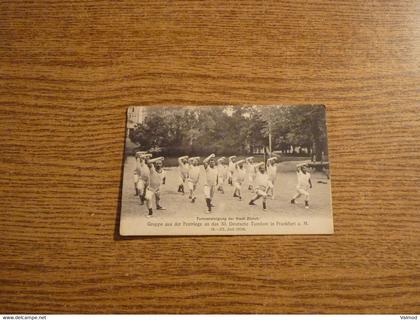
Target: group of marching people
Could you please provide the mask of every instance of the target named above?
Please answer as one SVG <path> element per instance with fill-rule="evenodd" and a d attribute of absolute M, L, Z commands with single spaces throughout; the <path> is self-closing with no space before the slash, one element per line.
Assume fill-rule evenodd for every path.
<path fill-rule="evenodd" d="M 247 177 L 248 185 L 248 190 L 255 194 L 248 203 L 253 206 L 257 200 L 261 199 L 263 209 L 267 209 L 267 198 L 275 199 L 274 189 L 277 173 L 277 157 L 271 157 L 265 162 L 254 163 L 254 157 L 248 157 L 243 160 L 236 161 L 236 156 L 216 158 L 215 154 L 211 154 L 201 162 L 204 168 L 204 184 L 203 188 L 207 210 L 207 213 L 212 213 L 214 195 L 216 191 L 224 193 L 226 183 L 233 187 L 233 196 L 242 202 L 242 189 Z M 147 152 L 140 151 L 136 153 L 136 168 L 134 172 L 135 193 L 140 199 L 141 204 L 146 203 L 148 210 L 148 218 L 153 215 L 152 203 L 154 198 L 157 210 L 166 210 L 160 204 L 160 186 L 166 182 L 166 175 L 163 166 L 163 157 L 154 158 Z M 190 202 L 195 203 L 197 198 L 196 193 L 202 172 L 199 157 L 182 156 L 178 158 L 179 181 L 178 192 L 185 194 L 185 186 L 187 184 Z M 309 208 L 309 189 L 313 187 L 306 164 L 301 164 L 297 166 L 298 190 L 290 202 L 295 205 L 295 200 L 301 196 L 305 196 L 305 208 Z"/>

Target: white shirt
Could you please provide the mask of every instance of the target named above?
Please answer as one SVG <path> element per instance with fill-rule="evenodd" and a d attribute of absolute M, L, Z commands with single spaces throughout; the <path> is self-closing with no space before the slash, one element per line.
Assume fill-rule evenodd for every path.
<path fill-rule="evenodd" d="M 188 176 L 188 173 L 190 165 L 187 163 L 183 164 L 185 163 L 180 163 L 179 166 L 179 171 L 181 176 L 186 177 Z"/>
<path fill-rule="evenodd" d="M 230 172 L 231 172 L 233 173 L 235 169 L 235 166 L 233 161 L 229 161 L 228 167 Z"/>
<path fill-rule="evenodd" d="M 250 176 L 255 177 L 256 173 L 256 169 L 255 164 L 251 163 L 250 162 L 247 166 L 247 171 Z"/>
<path fill-rule="evenodd" d="M 149 186 L 155 191 L 157 191 L 161 185 L 164 173 L 163 169 L 159 172 L 158 173 L 153 165 L 152 168 L 150 170 L 150 179 Z"/>
<path fill-rule="evenodd" d="M 218 172 L 216 167 L 211 168 L 209 165 L 205 170 L 206 174 L 206 185 L 211 186 L 216 186 L 217 184 L 217 178 Z"/>
<path fill-rule="evenodd" d="M 305 174 L 301 171 L 299 170 L 297 173 L 298 182 L 297 187 L 297 188 L 308 189 L 310 185 L 309 184 L 310 177 L 311 177 L 309 172 L 306 172 Z"/>
<path fill-rule="evenodd" d="M 235 171 L 234 169 L 233 177 L 233 181 L 241 183 L 243 182 L 245 178 L 246 172 L 242 167 L 242 169 L 238 167 Z"/>
<path fill-rule="evenodd" d="M 143 181 L 147 182 L 149 179 L 150 174 L 150 170 L 148 166 L 143 162 L 140 165 L 140 177 Z"/>
<path fill-rule="evenodd" d="M 189 169 L 188 175 L 190 180 L 195 183 L 197 183 L 199 181 L 200 173 L 200 167 L 198 166 L 191 165 Z"/>
<path fill-rule="evenodd" d="M 137 159 L 136 162 L 136 167 L 135 171 L 138 176 L 141 176 L 141 164 Z"/>
<path fill-rule="evenodd" d="M 261 189 L 264 190 L 267 188 L 268 184 L 268 177 L 267 173 L 256 172 L 256 177 L 254 181 L 254 184 L 257 189 Z"/>
<path fill-rule="evenodd" d="M 227 170 L 226 166 L 222 164 L 218 164 L 217 166 L 218 176 L 222 178 L 227 176 Z"/>

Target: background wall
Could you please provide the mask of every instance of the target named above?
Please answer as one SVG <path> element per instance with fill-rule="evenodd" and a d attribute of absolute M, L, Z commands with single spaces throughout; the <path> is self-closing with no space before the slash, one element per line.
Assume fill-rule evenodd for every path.
<path fill-rule="evenodd" d="M 68 312 L 189 313 L 199 312 L 274 313 L 419 313 L 420 297 L 420 190 L 420 113 L 420 1 L 294 1 L 247 1 L 142 1 L 1 1 L 0 7 L 0 210 L 2 225 L 0 236 L 0 312 L 22 313 Z M 246 104 L 289 104 L 322 103 L 327 105 L 335 228 L 334 236 L 268 236 L 149 238 L 118 240 L 114 235 L 118 218 L 125 131 L 126 107 L 132 105 Z"/>

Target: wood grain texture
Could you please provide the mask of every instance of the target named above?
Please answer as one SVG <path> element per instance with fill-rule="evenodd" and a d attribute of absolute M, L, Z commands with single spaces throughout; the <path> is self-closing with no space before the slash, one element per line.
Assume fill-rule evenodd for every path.
<path fill-rule="evenodd" d="M 420 2 L 416 0 L 384 1 L 213 1 L 209 2 L 185 1 L 5 1 L 0 2 L 0 205 L 2 227 L 0 238 L 0 313 L 383 313 L 420 313 Z M 132 105 L 177 105 L 240 104 L 276 104 L 323 103 L 327 106 L 332 177 L 335 232 L 334 236 L 267 236 L 144 238 L 122 241 L 114 237 L 118 215 L 126 107 Z"/>

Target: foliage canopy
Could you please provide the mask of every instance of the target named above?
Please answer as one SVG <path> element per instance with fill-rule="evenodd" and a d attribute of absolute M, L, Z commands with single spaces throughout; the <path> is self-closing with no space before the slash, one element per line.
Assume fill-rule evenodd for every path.
<path fill-rule="evenodd" d="M 269 143 L 268 137 L 270 132 L 272 137 L 272 150 L 281 150 L 284 154 L 298 146 L 320 158 L 322 152 L 327 153 L 327 139 L 325 123 L 325 108 L 321 106 L 267 106 L 259 107 L 255 106 L 229 107 L 188 107 L 176 108 L 172 107 L 154 108 L 146 108 L 144 121 L 136 126 L 134 130 L 130 131 L 130 139 L 144 149 L 163 149 L 167 155 L 189 154 L 194 155 L 204 155 L 210 153 L 243 155 L 253 153 L 256 148 L 267 147 Z"/>

